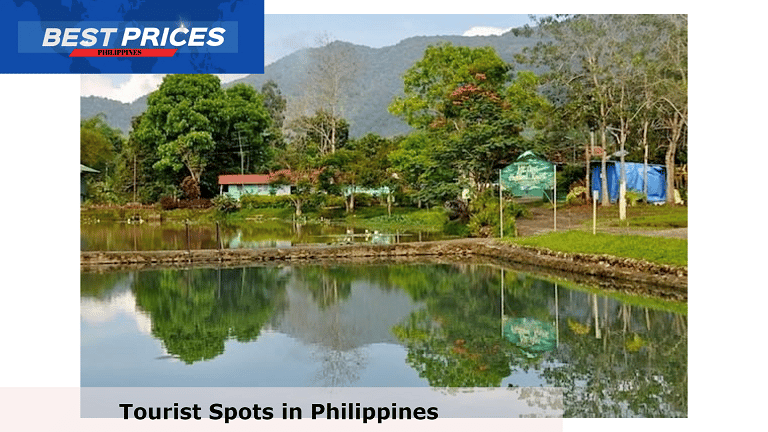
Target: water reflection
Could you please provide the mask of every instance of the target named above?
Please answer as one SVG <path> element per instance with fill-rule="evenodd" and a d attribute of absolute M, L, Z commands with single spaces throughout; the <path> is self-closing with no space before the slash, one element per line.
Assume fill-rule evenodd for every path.
<path fill-rule="evenodd" d="M 450 265 L 318 266 L 172 270 L 82 275 L 82 385 L 227 386 L 413 386 L 457 387 L 556 386 L 565 388 L 565 415 L 573 417 L 666 417 L 687 415 L 687 318 L 679 306 L 632 298 L 618 299 L 563 282 L 556 284 L 524 273 L 478 265 Z M 176 361 L 158 363 L 157 357 Z"/>
<path fill-rule="evenodd" d="M 329 224 L 297 224 L 276 220 L 257 220 L 235 224 L 219 224 L 218 230 L 215 222 L 186 224 L 177 222 L 132 224 L 115 222 L 90 223 L 81 225 L 81 251 L 127 251 L 206 249 L 227 248 L 233 249 L 240 248 L 286 247 L 293 245 L 312 243 L 335 244 L 367 243 L 372 244 L 389 244 L 401 242 L 438 240 L 445 238 L 442 234 L 397 232 L 389 233 Z"/>

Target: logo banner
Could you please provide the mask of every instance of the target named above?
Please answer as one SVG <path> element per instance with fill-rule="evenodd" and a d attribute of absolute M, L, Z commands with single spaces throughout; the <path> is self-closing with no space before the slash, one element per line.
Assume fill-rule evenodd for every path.
<path fill-rule="evenodd" d="M 0 6 L 0 15 L 5 36 L 0 43 L 0 73 L 264 73 L 264 0 L 148 0 L 141 2 L 122 0 L 104 0 L 97 2 L 80 2 L 73 0 L 68 8 L 59 0 L 15 0 Z"/>

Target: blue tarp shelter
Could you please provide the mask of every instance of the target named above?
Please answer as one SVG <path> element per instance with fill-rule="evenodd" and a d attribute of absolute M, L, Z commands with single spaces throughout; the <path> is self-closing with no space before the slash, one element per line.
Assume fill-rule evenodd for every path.
<path fill-rule="evenodd" d="M 666 190 L 665 167 L 661 165 L 655 165 L 649 164 L 647 173 L 648 183 L 648 202 L 664 202 L 666 199 Z M 643 193 L 643 173 L 644 165 L 640 163 L 625 162 L 625 168 L 627 184 L 627 190 L 631 190 L 639 193 Z M 620 177 L 620 162 L 613 162 L 607 162 L 606 168 L 607 180 L 610 202 L 618 202 Z M 599 195 L 601 189 L 601 175 L 600 177 L 601 165 L 598 163 L 592 165 L 592 192 L 597 191 Z"/>

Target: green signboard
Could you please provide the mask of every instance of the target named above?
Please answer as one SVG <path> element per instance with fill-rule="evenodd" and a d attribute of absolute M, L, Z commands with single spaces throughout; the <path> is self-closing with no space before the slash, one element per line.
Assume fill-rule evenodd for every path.
<path fill-rule="evenodd" d="M 532 151 L 527 151 L 519 156 L 516 162 L 501 170 L 501 180 L 504 190 L 511 192 L 514 196 L 529 197 L 543 197 L 545 193 L 549 193 L 553 189 L 554 183 L 554 168 L 553 164 L 537 157 Z"/>

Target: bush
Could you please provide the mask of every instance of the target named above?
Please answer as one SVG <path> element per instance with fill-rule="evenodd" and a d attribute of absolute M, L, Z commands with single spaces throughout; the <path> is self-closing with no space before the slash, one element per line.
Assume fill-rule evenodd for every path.
<path fill-rule="evenodd" d="M 336 195 L 327 195 L 325 201 L 325 206 L 328 207 L 338 207 L 342 208 L 345 207 L 345 201 L 344 197 Z"/>
<path fill-rule="evenodd" d="M 572 205 L 583 204 L 587 203 L 588 192 L 587 188 L 583 186 L 574 186 L 571 190 L 566 197 L 566 204 Z"/>
<path fill-rule="evenodd" d="M 213 205 L 212 201 L 208 199 L 200 198 L 195 199 L 191 199 L 181 200 L 177 201 L 177 208 L 186 209 L 203 209 L 212 207 Z"/>
<path fill-rule="evenodd" d="M 241 203 L 237 200 L 227 195 L 217 195 L 211 202 L 214 207 L 218 210 L 224 213 L 230 213 L 240 209 Z"/>
<path fill-rule="evenodd" d="M 494 193 L 493 189 L 487 189 L 470 204 L 470 218 L 467 226 L 470 234 L 476 237 L 497 237 L 500 232 L 500 226 L 499 203 Z M 517 217 L 522 216 L 525 212 L 524 208 L 510 201 L 503 201 L 503 216 L 504 232 L 505 236 L 513 236 L 515 231 L 515 221 Z"/>
<path fill-rule="evenodd" d="M 355 207 L 369 207 L 373 205 L 375 200 L 373 196 L 369 194 L 365 193 L 354 193 L 354 199 Z"/>
<path fill-rule="evenodd" d="M 625 194 L 625 199 L 628 205 L 631 206 L 635 206 L 641 201 L 645 200 L 645 196 L 643 193 L 630 190 L 627 190 Z"/>
<path fill-rule="evenodd" d="M 162 196 L 159 201 L 160 205 L 163 210 L 170 210 L 178 208 L 178 207 L 176 199 L 170 196 Z"/>
<path fill-rule="evenodd" d="M 289 208 L 293 205 L 289 196 L 283 195 L 278 196 L 276 195 L 244 195 L 240 197 L 240 203 L 242 208 L 247 209 L 272 208 Z"/>

